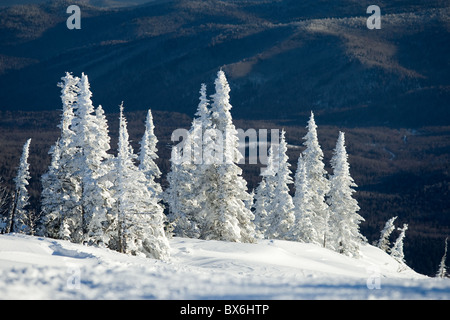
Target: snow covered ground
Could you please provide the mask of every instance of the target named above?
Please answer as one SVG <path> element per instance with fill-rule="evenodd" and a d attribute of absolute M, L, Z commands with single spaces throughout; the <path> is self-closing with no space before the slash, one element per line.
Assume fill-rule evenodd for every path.
<path fill-rule="evenodd" d="M 248 244 L 175 238 L 171 239 L 171 260 L 167 262 L 130 256 L 105 249 L 84 246 L 58 240 L 14 234 L 0 235 L 0 299 L 265 299 L 450 299 L 450 279 L 429 278 L 419 274 L 408 268 L 404 269 L 392 258 L 377 248 L 367 245 L 362 248 L 362 258 L 353 259 L 314 245 L 276 240 L 265 240 L 255 244 Z"/>

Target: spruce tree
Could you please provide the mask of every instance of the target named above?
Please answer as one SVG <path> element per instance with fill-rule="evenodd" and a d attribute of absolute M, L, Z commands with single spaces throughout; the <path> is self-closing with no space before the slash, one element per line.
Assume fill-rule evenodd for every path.
<path fill-rule="evenodd" d="M 274 180 L 274 194 L 268 205 L 268 209 L 270 217 L 270 226 L 267 233 L 267 237 L 273 239 L 290 239 L 290 233 L 295 221 L 294 206 L 292 198 L 289 192 L 289 184 L 293 183 L 289 166 L 287 153 L 287 144 L 285 140 L 285 131 L 282 129 L 279 146 L 271 145 L 272 153 L 274 155 L 275 171 L 275 175 L 270 178 Z"/>
<path fill-rule="evenodd" d="M 199 238 L 200 236 L 199 224 L 201 223 L 201 219 L 197 219 L 200 210 L 199 201 L 196 201 L 195 195 L 199 193 L 194 189 L 194 183 L 198 177 L 193 174 L 194 166 L 191 162 L 182 162 L 182 156 L 177 146 L 173 146 L 171 156 L 171 170 L 167 175 L 168 187 L 164 192 L 164 199 L 168 205 L 169 209 L 169 221 L 173 226 L 175 235 L 180 237 Z"/>
<path fill-rule="evenodd" d="M 169 251 L 169 244 L 164 231 L 164 227 L 165 217 L 163 212 L 163 208 L 159 202 L 159 198 L 152 194 L 148 188 L 145 174 L 135 165 L 134 161 L 137 157 L 134 153 L 129 141 L 126 119 L 123 114 L 123 103 L 120 108 L 120 124 L 118 148 L 118 153 L 116 161 L 116 180 L 115 190 L 117 217 L 117 250 L 121 252 L 153 258 L 160 259 L 168 259 L 170 254 Z"/>
<path fill-rule="evenodd" d="M 271 221 L 271 204 L 275 196 L 276 183 L 275 182 L 276 168 L 274 163 L 275 157 L 273 153 L 275 148 L 270 147 L 269 152 L 267 166 L 263 172 L 261 173 L 262 177 L 261 181 L 256 189 L 254 198 L 255 198 L 254 208 L 255 208 L 254 214 L 255 216 L 254 222 L 257 235 L 258 238 L 271 238 L 270 231 L 269 232 Z"/>
<path fill-rule="evenodd" d="M 78 84 L 80 80 L 78 77 L 74 77 L 71 73 L 66 72 L 65 76 L 60 79 L 63 81 L 57 84 L 61 88 L 62 112 L 61 122 L 58 127 L 60 128 L 61 132 L 60 145 L 66 147 L 69 145 L 73 138 L 74 133 L 71 129 L 72 122 L 74 117 L 74 108 L 77 104 L 79 88 L 78 89 Z"/>
<path fill-rule="evenodd" d="M 154 132 L 155 127 L 153 121 L 153 117 L 150 109 L 149 108 L 147 115 L 145 123 L 145 131 L 140 144 L 139 162 L 140 162 L 139 166 L 140 170 L 144 173 L 147 178 L 148 182 L 148 187 L 150 191 L 154 193 L 156 197 L 160 197 L 162 192 L 161 185 L 155 180 L 161 178 L 161 172 L 155 161 L 158 157 L 157 151 L 158 153 L 157 146 L 158 140 Z"/>
<path fill-rule="evenodd" d="M 171 161 L 171 168 L 167 175 L 168 188 L 164 191 L 163 196 L 164 201 L 168 204 L 169 211 L 168 218 L 174 229 L 173 231 L 176 236 L 185 237 L 190 237 L 197 238 L 189 233 L 191 229 L 189 218 L 184 209 L 185 198 L 183 196 L 184 180 L 182 176 L 181 159 L 177 146 L 173 146 L 172 149 L 170 163 Z"/>
<path fill-rule="evenodd" d="M 254 213 L 255 217 L 254 222 L 255 226 L 256 236 L 258 238 L 264 239 L 266 237 L 265 235 L 268 228 L 267 220 L 268 214 L 266 207 L 267 205 L 267 201 L 269 194 L 268 186 L 266 182 L 264 175 L 261 181 L 256 189 L 254 197 L 255 201 L 254 206 L 255 210 Z"/>
<path fill-rule="evenodd" d="M 204 220 L 205 211 L 201 209 L 205 202 L 207 185 L 205 183 L 205 171 L 208 166 L 205 162 L 206 152 L 209 141 L 204 140 L 205 133 L 211 129 L 209 102 L 206 96 L 206 85 L 202 83 L 200 91 L 200 101 L 197 108 L 196 116 L 193 120 L 192 125 L 182 147 L 174 146 L 172 150 L 171 165 L 171 170 L 168 174 L 167 178 L 169 185 L 164 194 L 165 201 L 169 204 L 169 217 L 174 226 L 174 234 L 181 237 L 196 238 L 201 237 L 201 231 Z"/>
<path fill-rule="evenodd" d="M 447 277 L 448 276 L 447 271 L 446 263 L 447 247 L 448 249 L 447 244 L 448 238 L 446 238 L 445 241 L 445 245 L 444 254 L 441 260 L 438 271 L 436 275 L 436 277 L 441 278 Z"/>
<path fill-rule="evenodd" d="M 211 112 L 209 106 L 210 103 L 207 97 L 206 88 L 207 90 L 206 84 L 202 83 L 200 91 L 199 90 L 200 95 L 199 99 L 200 101 L 195 115 L 201 125 L 202 130 L 202 134 L 204 134 L 207 129 L 211 128 Z"/>
<path fill-rule="evenodd" d="M 303 139 L 305 140 L 304 144 L 306 148 L 303 153 L 303 158 L 305 162 L 307 180 L 312 193 L 311 202 L 311 206 L 314 213 L 312 216 L 313 220 L 313 228 L 316 230 L 318 238 L 313 240 L 313 242 L 320 243 L 324 248 L 327 244 L 329 212 L 329 208 L 325 200 L 325 195 L 329 192 L 330 188 L 326 170 L 324 168 L 325 166 L 323 162 L 323 153 L 318 141 L 317 132 L 317 126 L 314 119 L 314 115 L 312 112 L 308 123 L 308 131 Z"/>
<path fill-rule="evenodd" d="M 402 228 L 397 228 L 400 232 L 400 234 L 396 240 L 392 248 L 391 247 L 391 251 L 390 255 L 394 258 L 399 262 L 403 264 L 405 264 L 404 255 L 403 244 L 405 236 L 406 231 L 408 228 L 408 224 L 404 224 Z"/>
<path fill-rule="evenodd" d="M 355 257 L 359 257 L 359 249 L 360 245 L 365 239 L 359 231 L 359 225 L 364 219 L 357 213 L 360 209 L 357 202 L 353 197 L 354 190 L 353 188 L 357 186 L 350 174 L 347 152 L 345 146 L 345 137 L 343 132 L 339 132 L 339 135 L 331 162 L 333 173 L 330 179 L 330 189 L 327 200 L 331 210 L 330 221 L 330 245 L 339 253 Z"/>
<path fill-rule="evenodd" d="M 295 223 L 291 233 L 292 240 L 301 242 L 323 244 L 318 242 L 319 236 L 313 224 L 315 216 L 312 206 L 312 192 L 311 192 L 306 173 L 306 165 L 301 153 L 298 160 L 294 183 L 295 189 L 295 193 L 293 199 L 295 218 Z"/>
<path fill-rule="evenodd" d="M 71 128 L 74 115 L 73 111 L 78 99 L 78 83 L 80 79 L 71 75 L 69 72 L 61 78 L 62 82 L 57 85 L 61 88 L 62 111 L 61 120 L 58 126 L 61 131 L 60 137 L 50 151 L 51 157 L 51 162 L 47 172 L 41 177 L 42 188 L 41 199 L 41 222 L 38 234 L 49 237 L 70 240 L 75 230 L 75 226 L 79 215 L 78 208 L 79 196 L 79 180 L 74 172 L 78 170 L 73 162 L 73 158 L 77 151 L 73 145 L 74 133 Z"/>
<path fill-rule="evenodd" d="M 47 172 L 42 175 L 41 182 L 43 188 L 41 194 L 41 225 L 37 234 L 54 238 L 59 238 L 61 224 L 64 204 L 64 200 L 62 196 L 62 182 L 59 178 L 61 168 L 60 167 L 60 158 L 61 154 L 60 147 L 60 141 L 59 138 L 55 145 L 51 147 L 49 154 L 51 154 L 51 162 Z"/>
<path fill-rule="evenodd" d="M 99 164 L 97 168 L 97 173 L 99 177 L 105 176 L 111 169 L 112 162 L 107 160 L 111 160 L 113 155 L 109 154 L 110 146 L 110 140 L 108 124 L 105 113 L 101 105 L 99 105 L 95 110 L 95 126 L 97 138 L 95 149 L 100 153 Z"/>
<path fill-rule="evenodd" d="M 32 218 L 29 209 L 29 196 L 27 188 L 29 184 L 28 180 L 30 179 L 29 166 L 28 162 L 29 150 L 31 139 L 28 139 L 24 145 L 18 169 L 17 174 L 14 180 L 15 186 L 15 192 L 9 222 L 10 223 L 9 232 L 28 234 L 32 234 L 31 220 Z"/>
<path fill-rule="evenodd" d="M 105 160 L 111 157 L 108 153 L 109 148 L 109 139 L 106 121 L 101 106 L 96 112 L 91 99 L 92 95 L 87 75 L 83 74 L 78 84 L 79 94 L 75 111 L 75 116 L 72 122 L 72 129 L 74 133 L 74 138 L 72 142 L 72 146 L 76 151 L 71 161 L 72 167 L 77 168 L 73 175 L 78 178 L 79 194 L 79 211 L 73 212 L 80 215 L 72 217 L 76 224 L 75 231 L 71 239 L 73 242 L 85 242 L 94 244 L 105 245 L 110 240 L 105 238 L 104 228 L 108 221 L 107 213 L 110 206 L 114 201 L 104 182 L 109 183 L 102 178 L 108 171 L 105 167 Z"/>
<path fill-rule="evenodd" d="M 237 164 L 243 156 L 239 151 L 238 133 L 233 124 L 230 111 L 232 107 L 229 101 L 230 88 L 224 73 L 221 69 L 215 81 L 216 93 L 212 95 L 213 101 L 211 108 L 211 127 L 223 137 L 223 163 L 215 163 L 205 166 L 203 175 L 206 188 L 203 209 L 205 219 L 202 228 L 202 237 L 208 239 L 241 242 L 255 242 L 254 214 L 245 206 L 245 202 L 251 198 L 247 191 L 247 184 L 242 175 L 242 170 Z"/>
<path fill-rule="evenodd" d="M 4 180 L 0 177 L 0 234 L 6 233 L 8 227 L 8 220 L 9 216 L 8 215 L 10 206 L 10 194 L 8 190 L 4 184 Z"/>
<path fill-rule="evenodd" d="M 388 253 L 390 252 L 390 243 L 389 238 L 391 234 L 395 229 L 394 221 L 397 219 L 397 216 L 390 218 L 386 223 L 382 231 L 381 232 L 380 238 L 376 244 L 377 247 L 384 251 Z"/>

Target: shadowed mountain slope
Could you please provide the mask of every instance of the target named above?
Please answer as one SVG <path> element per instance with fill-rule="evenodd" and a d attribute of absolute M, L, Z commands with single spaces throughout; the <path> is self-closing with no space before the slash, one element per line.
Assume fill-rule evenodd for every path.
<path fill-rule="evenodd" d="M 190 113 L 192 105 L 196 103 L 200 82 L 211 82 L 219 68 L 223 68 L 231 81 L 234 116 L 242 118 L 263 118 L 294 119 L 304 116 L 312 109 L 323 114 L 329 124 L 411 126 L 447 124 L 449 118 L 450 84 L 449 73 L 450 7 L 443 1 L 386 1 L 381 3 L 381 30 L 369 30 L 366 26 L 368 1 L 346 1 L 337 3 L 330 1 L 193 1 L 179 0 L 175 1 L 154 1 L 140 6 L 125 8 L 97 7 L 95 1 L 80 1 L 82 30 L 68 30 L 66 25 L 68 1 L 55 1 L 37 5 L 16 6 L 0 9 L 0 108 L 5 109 L 37 110 L 54 109 L 59 103 L 55 85 L 65 71 L 89 74 L 96 101 L 109 111 L 114 110 L 123 99 L 131 110 L 142 110 L 150 106 L 155 109 Z"/>

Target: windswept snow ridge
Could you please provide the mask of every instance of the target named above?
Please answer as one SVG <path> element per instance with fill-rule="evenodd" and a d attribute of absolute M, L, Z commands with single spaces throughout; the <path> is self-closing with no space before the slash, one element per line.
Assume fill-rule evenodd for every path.
<path fill-rule="evenodd" d="M 264 240 L 254 244 L 174 238 L 170 240 L 171 250 L 171 260 L 166 262 L 147 258 L 126 255 L 107 249 L 84 246 L 60 240 L 14 234 L 0 235 L 0 286 L 3 299 L 450 299 L 450 279 L 427 278 L 400 264 L 379 249 L 369 245 L 361 246 L 361 258 L 354 259 L 315 245 L 277 240 Z"/>

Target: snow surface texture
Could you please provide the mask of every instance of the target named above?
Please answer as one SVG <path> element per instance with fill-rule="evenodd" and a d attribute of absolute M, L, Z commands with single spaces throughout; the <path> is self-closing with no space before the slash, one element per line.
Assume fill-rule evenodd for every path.
<path fill-rule="evenodd" d="M 450 299 L 450 279 L 429 278 L 401 265 L 378 248 L 368 245 L 361 246 L 361 259 L 354 259 L 315 245 L 278 240 L 263 240 L 256 244 L 174 238 L 170 240 L 171 258 L 168 262 L 123 254 L 110 250 L 74 244 L 68 241 L 14 234 L 0 235 L 0 277 L 1 299 Z"/>

